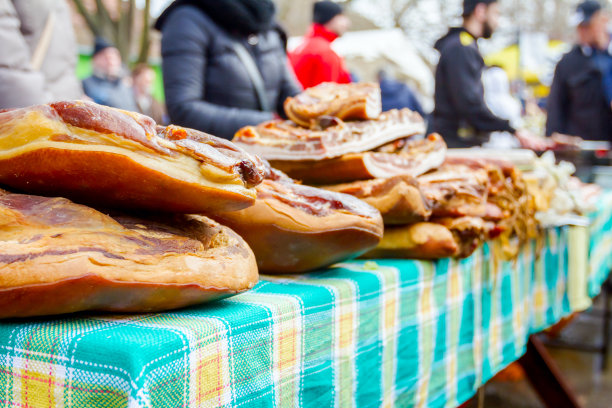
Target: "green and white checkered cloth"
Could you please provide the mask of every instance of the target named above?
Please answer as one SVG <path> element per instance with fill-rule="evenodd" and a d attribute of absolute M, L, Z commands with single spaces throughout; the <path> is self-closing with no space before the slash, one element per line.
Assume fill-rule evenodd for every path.
<path fill-rule="evenodd" d="M 546 328 L 572 312 L 568 296 L 568 227 L 546 231 L 544 250 L 534 243 L 524 249 L 516 262 L 494 263 L 488 245 L 466 260 L 348 262 L 328 270 L 299 276 L 266 276 L 252 291 L 215 303 L 168 313 L 135 315 L 94 315 L 0 323 L 0 406 L 37 407 L 316 407 L 455 407 L 471 397 L 482 383 L 523 354 L 528 335 Z M 595 296 L 612 265 L 612 194 L 606 194 L 593 223 L 588 291 Z"/>

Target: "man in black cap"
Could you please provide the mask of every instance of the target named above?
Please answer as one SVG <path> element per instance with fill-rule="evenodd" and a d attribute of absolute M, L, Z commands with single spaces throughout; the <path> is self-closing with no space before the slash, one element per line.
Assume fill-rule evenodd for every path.
<path fill-rule="evenodd" d="M 546 130 L 548 136 L 557 133 L 578 136 L 588 140 L 612 141 L 612 109 L 605 91 L 605 84 L 609 84 L 612 73 L 612 46 L 607 28 L 609 20 L 607 13 L 597 1 L 587 0 L 578 5 L 572 22 L 577 26 L 578 44 L 563 57 L 557 65 L 548 101 L 548 116 Z"/>
<path fill-rule="evenodd" d="M 138 111 L 131 88 L 126 82 L 123 72 L 122 60 L 118 49 L 103 38 L 97 37 L 95 40 L 93 56 L 92 55 L 93 75 L 83 80 L 83 86 L 85 94 L 91 98 L 94 102 L 108 106 L 133 111 Z"/>
<path fill-rule="evenodd" d="M 302 44 L 288 55 L 297 77 L 304 88 L 308 88 L 326 82 L 347 83 L 351 82 L 350 74 L 346 67 L 344 60 L 332 50 L 331 43 L 346 32 L 350 25 L 350 21 L 339 4 L 327 0 L 315 2 L 313 10 L 313 23 Z"/>
<path fill-rule="evenodd" d="M 494 115 L 485 104 L 482 75 L 485 64 L 478 47 L 477 38 L 490 38 L 498 25 L 499 13 L 497 0 L 464 0 L 463 26 L 450 29 L 446 35 L 436 42 L 435 47 L 441 54 L 435 77 L 435 106 L 429 130 L 442 134 L 449 147 L 468 147 L 481 144 L 487 141 L 491 132 L 498 131 L 516 132 L 509 122 Z M 519 134 L 520 138 L 527 140 L 528 136 Z"/>

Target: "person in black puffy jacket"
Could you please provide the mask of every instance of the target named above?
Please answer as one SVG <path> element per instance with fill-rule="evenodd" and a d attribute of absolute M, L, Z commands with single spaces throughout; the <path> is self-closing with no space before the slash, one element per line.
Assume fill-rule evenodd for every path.
<path fill-rule="evenodd" d="M 286 52 L 286 35 L 274 20 L 275 8 L 272 0 L 176 0 L 162 14 L 154 26 L 162 32 L 162 65 L 167 108 L 172 123 L 200 130 L 229 140 L 240 127 L 257 124 L 271 119 L 277 115 L 284 116 L 283 103 L 285 99 L 298 93 L 301 89 L 289 67 Z M 264 99 L 260 100 L 254 80 L 236 50 L 236 41 L 250 55 L 263 81 Z"/>
<path fill-rule="evenodd" d="M 494 115 L 486 105 L 482 80 L 482 75 L 485 65 L 477 44 L 477 38 L 490 38 L 497 26 L 498 14 L 497 0 L 464 0 L 464 26 L 451 28 L 447 34 L 435 43 L 435 48 L 441 53 L 435 76 L 435 105 L 430 131 L 440 133 L 450 147 L 469 147 L 479 145 L 487 141 L 491 132 L 497 131 L 516 132 L 509 122 Z"/>
<path fill-rule="evenodd" d="M 578 42 L 559 62 L 556 67 L 547 106 L 548 113 L 546 129 L 547 136 L 556 133 L 578 136 L 588 140 L 612 141 L 612 110 L 606 92 L 607 80 L 612 64 L 612 41 L 607 29 L 609 20 L 607 12 L 597 1 L 588 0 L 579 4 L 576 10 L 575 20 Z"/>

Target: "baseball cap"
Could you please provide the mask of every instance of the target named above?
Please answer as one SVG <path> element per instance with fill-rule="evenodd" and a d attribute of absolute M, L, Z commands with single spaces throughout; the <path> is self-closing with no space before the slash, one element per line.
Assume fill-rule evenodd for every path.
<path fill-rule="evenodd" d="M 598 1 L 594 0 L 585 0 L 579 4 L 576 8 L 575 12 L 572 16 L 570 21 L 573 26 L 578 26 L 588 24 L 592 18 L 596 13 L 602 9 L 602 5 Z"/>

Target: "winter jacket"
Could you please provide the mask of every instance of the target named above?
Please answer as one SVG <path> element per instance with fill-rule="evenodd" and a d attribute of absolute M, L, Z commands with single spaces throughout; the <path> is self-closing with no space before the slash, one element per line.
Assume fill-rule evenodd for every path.
<path fill-rule="evenodd" d="M 425 113 L 419 101 L 414 93 L 407 84 L 392 78 L 384 78 L 379 81 L 381 90 L 382 106 L 383 111 L 387 111 L 393 109 L 398 109 L 407 108 L 418 113 L 425 118 Z"/>
<path fill-rule="evenodd" d="M 343 58 L 338 55 L 331 47 L 331 43 L 339 36 L 328 30 L 324 26 L 317 24 L 313 24 L 304 39 L 302 44 L 289 54 L 290 60 L 297 77 L 304 88 L 312 87 L 324 82 L 351 83 L 351 77 Z"/>
<path fill-rule="evenodd" d="M 432 118 L 431 131 L 440 133 L 450 147 L 467 147 L 481 144 L 487 141 L 490 133 L 494 131 L 516 132 L 507 121 L 496 116 L 490 111 L 485 102 L 482 75 L 485 65 L 484 61 L 479 51 L 476 39 L 463 28 L 452 28 L 447 35 L 436 42 L 435 47 L 440 53 L 440 57 L 435 76 L 435 106 Z"/>
<path fill-rule="evenodd" d="M 201 130 L 223 138 L 231 139 L 236 131 L 242 127 L 257 124 L 273 118 L 275 113 L 282 115 L 284 99 L 301 91 L 288 64 L 283 41 L 278 30 L 272 29 L 248 36 L 228 32 L 215 23 L 203 10 L 193 5 L 186 4 L 173 8 L 156 27 L 162 31 L 162 65 L 167 109 L 172 123 Z M 232 38 L 237 39 L 252 55 L 263 79 L 268 101 L 276 112 L 261 112 L 255 88 L 247 70 L 232 47 Z"/>
<path fill-rule="evenodd" d="M 77 99 L 83 94 L 80 84 L 75 75 L 77 52 L 69 7 L 64 0 L 0 0 L 0 109 L 21 107 L 63 99 Z M 36 70 L 32 65 L 32 57 L 40 42 L 42 32 L 46 26 L 51 27 L 50 43 L 43 53 L 42 65 Z"/>
<path fill-rule="evenodd" d="M 606 99 L 602 74 L 591 57 L 592 50 L 587 47 L 576 46 L 560 60 L 556 68 L 547 107 L 548 115 L 546 129 L 547 135 L 557 132 L 581 137 L 588 140 L 597 140 L 612 141 L 612 109 Z"/>

